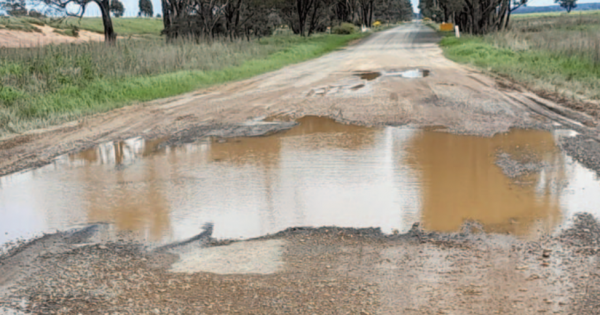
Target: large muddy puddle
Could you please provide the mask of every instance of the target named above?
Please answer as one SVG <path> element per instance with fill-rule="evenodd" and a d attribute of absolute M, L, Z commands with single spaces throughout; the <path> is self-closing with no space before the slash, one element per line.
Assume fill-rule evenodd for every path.
<path fill-rule="evenodd" d="M 407 127 L 370 128 L 339 124 L 325 118 L 305 117 L 296 128 L 273 136 L 201 142 L 177 147 L 161 147 L 159 142 L 146 142 L 140 139 L 102 145 L 92 150 L 58 158 L 52 164 L 37 169 L 0 178 L 0 243 L 97 222 L 110 222 L 110 233 L 122 232 L 147 241 L 166 242 L 185 239 L 199 233 L 206 222 L 214 222 L 214 238 L 252 238 L 296 226 L 380 227 L 384 233 L 406 232 L 417 221 L 424 229 L 445 232 L 458 231 L 465 220 L 479 221 L 488 232 L 515 234 L 527 238 L 555 231 L 577 212 L 599 213 L 600 185 L 595 174 L 575 163 L 557 148 L 556 143 L 561 135 L 544 131 L 516 130 L 490 138 L 455 135 L 436 130 L 420 130 Z"/>

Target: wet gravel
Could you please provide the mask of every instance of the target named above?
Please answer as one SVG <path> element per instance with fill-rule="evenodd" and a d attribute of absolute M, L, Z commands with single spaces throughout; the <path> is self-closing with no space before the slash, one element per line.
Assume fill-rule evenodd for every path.
<path fill-rule="evenodd" d="M 525 175 L 530 173 L 537 172 L 541 171 L 545 165 L 544 163 L 529 161 L 520 161 L 513 158 L 509 153 L 502 152 L 497 155 L 496 165 L 500 167 L 505 175 L 510 178 L 514 178 Z"/>
<path fill-rule="evenodd" d="M 568 155 L 588 168 L 594 170 L 600 177 L 600 143 L 593 139 L 580 135 L 575 137 L 563 138 L 561 142 L 561 147 Z"/>
<path fill-rule="evenodd" d="M 253 243 L 278 239 L 285 245 L 282 260 L 285 267 L 273 273 L 252 274 L 176 273 L 168 270 L 178 259 L 177 252 L 151 249 L 142 245 L 123 242 L 90 244 L 93 234 L 93 228 L 85 229 L 80 233 L 57 233 L 15 249 L 0 258 L 0 272 L 10 271 L 21 276 L 0 283 L 0 307 L 36 314 L 398 314 L 437 314 L 454 309 L 458 315 L 469 309 L 469 314 L 492 314 L 494 310 L 505 309 L 510 314 L 537 314 L 544 312 L 563 314 L 599 314 L 600 271 L 599 258 L 600 226 L 590 214 L 579 214 L 573 226 L 556 236 L 547 235 L 536 241 L 523 241 L 510 236 L 485 234 L 478 222 L 467 222 L 459 233 L 434 233 L 421 230 L 417 222 L 408 233 L 387 235 L 375 228 L 361 229 L 328 227 L 318 228 L 293 228 L 249 241 Z M 412 305 L 418 300 L 431 298 L 436 291 L 422 289 L 432 285 L 449 294 L 446 299 L 436 299 L 422 305 Z M 492 288 L 499 284 L 506 299 L 526 302 L 502 306 L 504 299 Z M 203 236 L 200 246 L 228 246 L 232 241 L 207 241 Z M 443 258 L 429 268 L 432 256 Z M 394 299 L 408 304 L 396 305 Z M 233 264 L 237 257 L 228 257 Z M 235 242 L 242 247 L 245 241 Z M 441 278 L 432 281 L 434 274 Z"/>

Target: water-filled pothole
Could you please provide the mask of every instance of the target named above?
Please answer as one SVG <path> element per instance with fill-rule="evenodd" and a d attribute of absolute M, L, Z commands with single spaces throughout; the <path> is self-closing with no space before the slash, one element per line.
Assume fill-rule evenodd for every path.
<path fill-rule="evenodd" d="M 369 81 L 375 80 L 381 76 L 381 72 L 363 72 L 361 73 L 357 73 L 356 76 L 359 76 L 361 79 Z"/>
<path fill-rule="evenodd" d="M 391 76 L 407 78 L 419 78 L 428 77 L 430 74 L 430 70 L 424 69 L 410 69 L 412 70 L 398 71 L 386 71 L 385 75 L 387 76 Z"/>
<path fill-rule="evenodd" d="M 214 222 L 213 236 L 217 238 L 252 238 L 296 226 L 379 227 L 386 233 L 407 231 L 417 221 L 424 229 L 448 232 L 457 231 L 465 220 L 478 220 L 487 231 L 523 235 L 552 231 L 575 212 L 599 213 L 600 187 L 595 175 L 567 157 L 555 145 L 557 135 L 546 131 L 516 130 L 490 138 L 455 135 L 433 130 L 422 130 L 405 127 L 370 128 L 340 124 L 326 118 L 306 117 L 299 120 L 299 125 L 285 132 L 266 137 L 237 138 L 224 141 L 206 141 L 175 147 L 165 147 L 138 139 L 105 144 L 91 150 L 59 158 L 50 165 L 34 170 L 0 178 L 0 244 L 12 239 L 98 222 L 112 222 L 111 231 L 130 231 L 134 237 L 163 242 L 182 240 L 198 234 L 206 222 Z M 507 177 L 497 163 L 499 151 L 509 167 L 526 156 L 527 167 L 535 163 L 541 166 L 518 169 L 519 178 Z"/>

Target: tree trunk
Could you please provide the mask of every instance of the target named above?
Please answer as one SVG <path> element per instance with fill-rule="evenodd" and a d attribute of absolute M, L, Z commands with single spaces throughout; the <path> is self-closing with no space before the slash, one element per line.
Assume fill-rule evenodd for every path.
<path fill-rule="evenodd" d="M 373 25 L 373 11 L 376 11 L 373 8 L 373 2 L 376 0 L 371 0 L 371 2 L 369 4 L 369 20 L 366 22 L 368 23 L 367 26 L 370 27 Z"/>
<path fill-rule="evenodd" d="M 300 34 L 301 36 L 305 36 L 304 30 L 305 28 L 305 24 L 306 20 L 305 19 L 306 15 L 304 11 L 305 11 L 305 1 L 307 0 L 297 0 L 297 8 L 298 18 L 299 26 L 298 24 Z"/>
<path fill-rule="evenodd" d="M 96 2 L 99 7 L 101 11 L 102 18 L 104 29 L 105 42 L 112 45 L 116 42 L 117 35 L 114 31 L 110 14 L 109 4 L 109 0 L 98 0 Z"/>
<path fill-rule="evenodd" d="M 314 31 L 316 27 L 318 17 L 318 13 L 320 1 L 316 1 L 313 6 L 313 11 L 309 24 L 308 36 L 310 36 Z"/>
<path fill-rule="evenodd" d="M 307 18 L 310 11 L 313 5 L 315 0 L 296 0 L 299 26 L 299 31 L 301 35 L 302 36 L 306 36 L 305 31 Z"/>

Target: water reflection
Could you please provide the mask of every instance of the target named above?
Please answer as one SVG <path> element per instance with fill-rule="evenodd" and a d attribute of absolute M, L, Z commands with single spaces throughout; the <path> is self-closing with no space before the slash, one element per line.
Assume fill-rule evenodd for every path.
<path fill-rule="evenodd" d="M 600 185 L 591 173 L 564 156 L 556 146 L 553 133 L 518 130 L 491 138 L 452 135 L 441 132 L 403 128 L 369 128 L 339 124 L 324 118 L 304 117 L 297 128 L 269 137 L 231 139 L 224 143 L 208 141 L 179 147 L 159 148 L 160 141 L 147 142 L 137 139 L 105 144 L 94 149 L 58 159 L 51 165 L 32 171 L 0 178 L 0 230 L 9 233 L 0 235 L 0 242 L 92 222 L 111 222 L 116 230 L 132 232 L 137 238 L 163 242 L 182 239 L 197 234 L 205 222 L 215 223 L 214 236 L 221 238 L 254 237 L 279 231 L 292 226 L 316 226 L 381 227 L 384 232 L 405 231 L 417 220 L 426 228 L 439 231 L 456 231 L 467 218 L 482 222 L 488 231 L 528 236 L 552 230 L 575 211 L 598 211 L 594 205 L 600 204 Z M 494 163 L 499 152 L 506 152 L 519 161 L 543 165 L 540 170 L 514 179 L 507 178 Z"/>
<path fill-rule="evenodd" d="M 498 135 L 490 139 L 468 136 L 458 136 L 435 132 L 422 132 L 411 139 L 410 154 L 407 163 L 416 165 L 421 171 L 423 194 L 423 202 L 422 215 L 424 227 L 431 230 L 451 232 L 458 230 L 464 221 L 470 219 L 482 223 L 489 232 L 510 233 L 521 235 L 531 233 L 532 224 L 537 221 L 543 222 L 544 232 L 550 232 L 562 219 L 559 198 L 559 191 L 552 191 L 565 180 L 564 157 L 556 146 L 552 134 L 544 131 L 515 130 L 510 133 Z M 508 152 L 513 158 L 523 162 L 540 164 L 546 166 L 543 171 L 531 173 L 524 178 L 519 178 L 519 184 L 505 176 L 495 162 L 498 152 Z"/>

